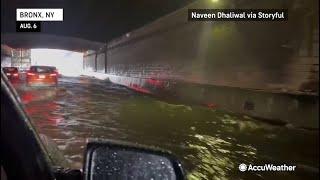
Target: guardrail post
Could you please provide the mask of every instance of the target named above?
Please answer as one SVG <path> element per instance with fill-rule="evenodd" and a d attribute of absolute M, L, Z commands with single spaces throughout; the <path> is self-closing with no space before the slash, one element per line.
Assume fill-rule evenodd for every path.
<path fill-rule="evenodd" d="M 94 60 L 95 64 L 95 70 L 93 71 L 97 72 L 97 58 L 98 52 L 96 52 L 95 55 L 95 62 Z"/>
<path fill-rule="evenodd" d="M 107 51 L 108 49 L 106 44 L 105 53 L 105 74 L 107 74 Z"/>

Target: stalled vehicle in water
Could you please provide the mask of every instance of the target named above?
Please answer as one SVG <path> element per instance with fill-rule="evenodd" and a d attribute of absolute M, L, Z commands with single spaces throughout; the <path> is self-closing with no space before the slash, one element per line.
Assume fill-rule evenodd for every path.
<path fill-rule="evenodd" d="M 15 82 L 19 81 L 19 71 L 17 67 L 4 67 L 2 68 L 4 72 L 7 77 L 11 82 Z"/>
<path fill-rule="evenodd" d="M 59 76 L 58 72 L 56 68 L 52 66 L 31 66 L 29 70 L 28 72 L 27 70 L 26 82 L 28 86 L 57 86 L 58 82 L 58 76 Z"/>

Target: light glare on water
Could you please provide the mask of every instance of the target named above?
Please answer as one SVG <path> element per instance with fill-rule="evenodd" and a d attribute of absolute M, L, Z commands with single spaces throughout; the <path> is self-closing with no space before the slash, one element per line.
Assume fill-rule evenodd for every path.
<path fill-rule="evenodd" d="M 243 173 L 238 170 L 239 164 L 244 163 L 260 164 L 269 163 L 296 164 L 313 169 L 317 169 L 319 165 L 317 159 L 319 155 L 318 141 L 319 137 L 317 132 L 302 130 L 270 125 L 245 116 L 240 116 L 222 111 L 209 109 L 204 107 L 169 103 L 135 93 L 125 88 L 104 81 L 82 77 L 76 78 L 62 78 L 59 83 L 59 87 L 55 89 L 28 89 L 20 87 L 18 90 L 27 111 L 39 132 L 48 136 L 56 143 L 72 167 L 81 169 L 86 138 L 103 138 L 121 140 L 154 146 L 171 151 L 181 160 L 188 173 L 188 179 L 261 179 L 265 178 L 282 179 L 300 179 L 308 176 L 295 173 Z"/>

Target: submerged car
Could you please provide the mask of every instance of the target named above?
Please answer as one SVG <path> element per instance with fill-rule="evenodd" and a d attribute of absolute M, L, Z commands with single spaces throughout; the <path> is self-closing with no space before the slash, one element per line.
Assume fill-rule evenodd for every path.
<path fill-rule="evenodd" d="M 13 82 L 19 81 L 19 72 L 17 67 L 3 67 L 3 70 L 8 79 L 12 82 L 15 81 Z"/>
<path fill-rule="evenodd" d="M 31 66 L 29 70 L 28 72 L 27 70 L 26 82 L 28 86 L 57 86 L 58 82 L 58 76 L 59 76 L 58 72 L 56 68 L 52 66 Z"/>

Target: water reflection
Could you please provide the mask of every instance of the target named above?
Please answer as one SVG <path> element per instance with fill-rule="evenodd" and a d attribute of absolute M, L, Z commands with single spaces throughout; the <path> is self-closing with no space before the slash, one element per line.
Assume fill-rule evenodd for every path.
<path fill-rule="evenodd" d="M 39 124 L 40 129 L 45 126 L 58 126 L 60 122 L 64 119 L 62 115 L 57 111 L 61 110 L 61 106 L 52 100 L 52 98 L 56 96 L 57 93 L 55 89 L 36 89 L 32 90 L 30 89 L 20 93 L 22 102 L 25 104 L 26 110 L 29 115 L 34 118 L 37 119 L 41 118 L 42 120 L 37 123 L 38 126 Z"/>
<path fill-rule="evenodd" d="M 182 162 L 187 170 L 189 179 L 261 179 L 269 177 L 284 179 L 301 178 L 294 173 L 288 174 L 275 174 L 271 175 L 258 173 L 240 173 L 237 166 L 242 163 L 250 163 L 254 164 L 276 162 L 291 164 L 295 163 L 310 167 L 319 167 L 319 163 L 315 159 L 319 157 L 319 137 L 317 133 L 277 126 L 272 126 L 247 117 L 208 108 L 163 102 L 150 97 L 136 94 L 125 88 L 103 81 L 82 77 L 78 78 L 62 78 L 57 89 L 27 89 L 22 86 L 18 90 L 27 111 L 38 130 L 52 139 L 63 153 L 73 168 L 82 168 L 83 154 L 87 138 L 103 138 L 126 141 L 159 147 L 173 152 Z"/>
<path fill-rule="evenodd" d="M 241 159 L 242 162 L 249 162 L 256 158 L 256 154 L 257 150 L 250 146 L 244 146 L 237 144 L 230 143 L 233 141 L 232 139 L 224 140 L 218 137 L 214 137 L 210 136 L 197 134 L 193 137 L 197 139 L 193 141 L 198 143 L 196 144 L 188 143 L 189 147 L 195 150 L 194 154 L 187 155 L 185 158 L 191 162 L 195 162 L 200 165 L 197 166 L 189 173 L 188 178 L 191 179 L 230 179 L 230 175 L 237 169 L 239 164 L 238 160 Z"/>

